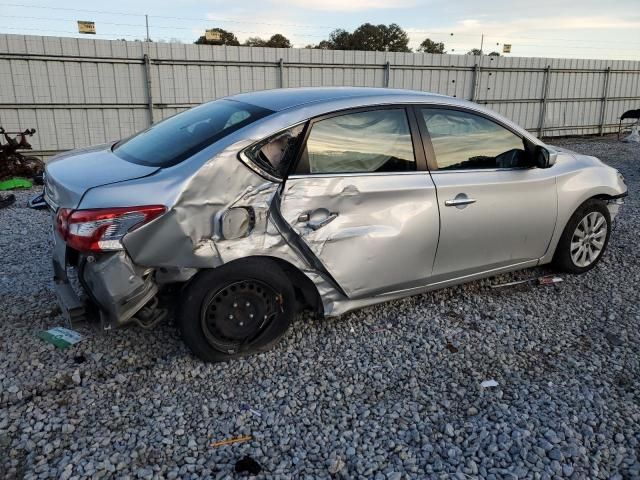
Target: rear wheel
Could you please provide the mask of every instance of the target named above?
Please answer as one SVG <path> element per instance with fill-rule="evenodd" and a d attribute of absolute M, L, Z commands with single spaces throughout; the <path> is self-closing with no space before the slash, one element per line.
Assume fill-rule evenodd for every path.
<path fill-rule="evenodd" d="M 182 303 L 180 325 L 184 341 L 199 358 L 206 361 L 222 361 L 239 356 L 267 350 L 275 344 L 286 331 L 293 317 L 295 302 L 295 294 L 292 286 L 284 273 L 276 263 L 268 259 L 257 258 L 239 260 L 215 269 L 202 272 L 189 285 Z"/>
<path fill-rule="evenodd" d="M 600 261 L 609 241 L 611 229 L 611 221 L 609 212 L 603 201 L 593 199 L 586 202 L 576 211 L 569 221 L 558 244 L 554 258 L 554 264 L 562 270 L 571 273 L 583 273 L 591 269 Z"/>

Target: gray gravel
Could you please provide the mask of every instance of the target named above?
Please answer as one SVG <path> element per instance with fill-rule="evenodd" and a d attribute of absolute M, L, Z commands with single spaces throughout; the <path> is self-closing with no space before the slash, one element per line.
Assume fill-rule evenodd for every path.
<path fill-rule="evenodd" d="M 193 358 L 182 344 L 174 327 L 166 325 L 149 332 L 136 328 L 102 334 L 92 323 L 77 327 L 88 339 L 63 352 L 36 338 L 40 330 L 62 325 L 50 280 L 47 213 L 26 210 L 26 201 L 34 192 L 19 193 L 16 206 L 0 211 L 0 426 L 0 477 L 5 478 L 198 478 L 235 478 L 234 462 L 248 454 L 264 466 L 263 478 L 554 478 L 640 478 L 640 259 L 637 240 L 640 229 L 640 147 L 607 139 L 556 140 L 556 144 L 598 156 L 623 171 L 631 192 L 603 262 L 592 273 L 567 278 L 559 286 L 489 290 L 489 282 L 528 277 L 548 270 L 523 271 L 357 311 L 334 320 L 316 321 L 302 317 L 274 351 L 227 364 L 206 365 Z M 212 442 L 240 435 L 253 435 L 251 442 L 213 448 Z M 498 386 L 483 388 L 479 384 L 492 378 Z"/>

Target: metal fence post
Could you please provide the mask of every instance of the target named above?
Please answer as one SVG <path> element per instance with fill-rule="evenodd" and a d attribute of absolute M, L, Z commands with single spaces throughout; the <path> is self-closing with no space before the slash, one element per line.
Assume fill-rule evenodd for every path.
<path fill-rule="evenodd" d="M 384 66 L 385 70 L 385 74 L 384 83 L 385 88 L 389 88 L 390 84 L 390 63 L 391 62 L 387 61 Z"/>
<path fill-rule="evenodd" d="M 280 58 L 279 63 L 279 72 L 280 88 L 284 88 L 284 63 L 283 58 Z"/>
<path fill-rule="evenodd" d="M 611 67 L 607 67 L 604 72 L 605 77 L 604 80 L 603 94 L 601 102 L 601 108 L 599 126 L 599 136 L 603 136 L 606 110 L 608 94 L 608 90 L 610 74 Z"/>
<path fill-rule="evenodd" d="M 471 92 L 470 101 L 474 101 L 476 97 L 477 80 L 478 72 L 478 65 L 477 63 L 473 65 L 472 73 L 472 77 Z"/>
<path fill-rule="evenodd" d="M 551 67 L 547 66 L 544 71 L 543 84 L 543 89 L 541 101 L 540 113 L 538 125 L 538 137 L 542 138 L 544 131 L 547 101 L 548 92 L 550 80 Z"/>
<path fill-rule="evenodd" d="M 150 119 L 150 124 L 154 124 L 154 111 L 152 93 L 152 82 L 150 64 L 150 60 L 148 55 L 144 54 L 143 58 L 144 62 L 146 80 L 147 88 L 147 96 L 148 108 Z"/>

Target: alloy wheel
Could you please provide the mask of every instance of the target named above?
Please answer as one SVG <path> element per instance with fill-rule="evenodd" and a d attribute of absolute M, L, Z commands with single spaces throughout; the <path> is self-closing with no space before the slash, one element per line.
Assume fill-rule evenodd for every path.
<path fill-rule="evenodd" d="M 586 267 L 597 261 L 603 250 L 607 233 L 607 222 L 603 214 L 597 211 L 592 211 L 585 216 L 578 224 L 572 236 L 570 247 L 571 258 L 574 264 L 579 267 Z"/>

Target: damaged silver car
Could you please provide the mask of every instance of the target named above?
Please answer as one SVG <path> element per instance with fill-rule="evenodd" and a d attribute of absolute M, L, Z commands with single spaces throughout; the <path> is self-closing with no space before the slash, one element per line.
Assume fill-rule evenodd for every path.
<path fill-rule="evenodd" d="M 513 270 L 550 263 L 567 272 L 582 273 L 594 267 L 605 252 L 613 220 L 627 191 L 622 175 L 595 158 L 548 146 L 505 118 L 475 104 L 454 98 L 404 90 L 359 88 L 307 88 L 253 92 L 214 101 L 173 116 L 126 140 L 61 154 L 46 165 L 45 198 L 54 213 L 54 276 L 60 305 L 71 321 L 84 315 L 86 306 L 66 274 L 72 265 L 91 305 L 97 308 L 105 328 L 135 322 L 150 327 L 167 315 L 157 298 L 167 291 L 176 292 L 178 321 L 185 342 L 198 357 L 211 362 L 267 349 L 282 337 L 297 312 L 307 308 L 319 316 L 335 316 L 357 308 Z"/>

